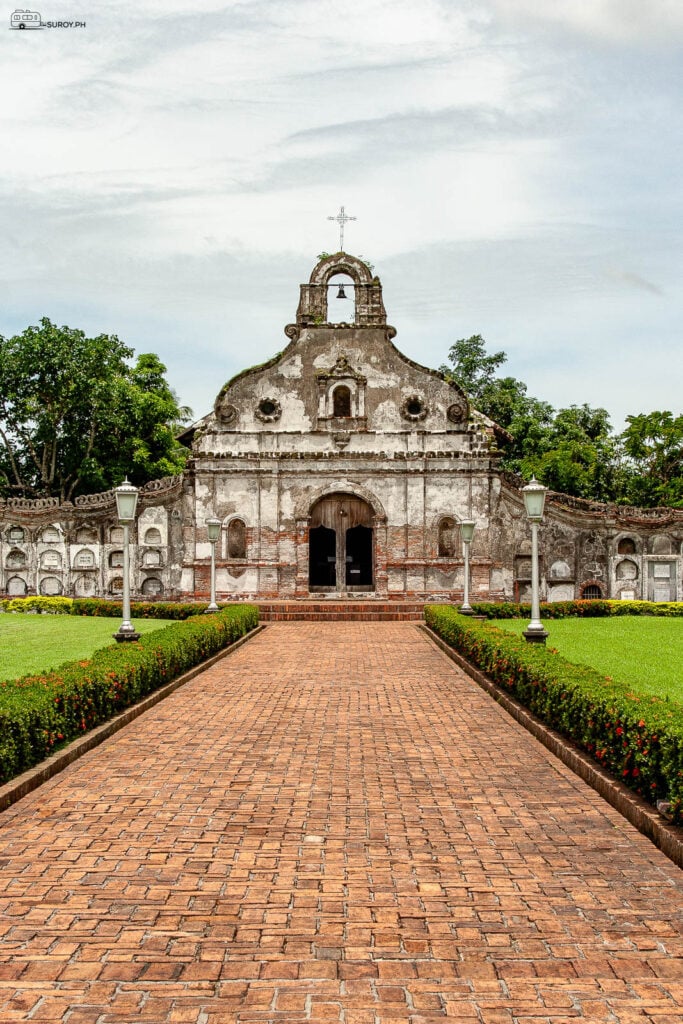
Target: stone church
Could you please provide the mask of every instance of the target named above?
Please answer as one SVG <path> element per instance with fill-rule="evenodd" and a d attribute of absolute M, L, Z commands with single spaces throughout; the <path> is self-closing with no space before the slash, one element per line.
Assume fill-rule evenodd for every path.
<path fill-rule="evenodd" d="M 286 326 L 287 347 L 266 363 L 243 371 L 221 388 L 212 411 L 181 436 L 192 452 L 184 476 L 152 482 L 142 489 L 132 543 L 132 594 L 149 599 L 204 598 L 209 591 L 210 551 L 205 520 L 216 515 L 223 525 L 216 553 L 218 600 L 297 600 L 335 598 L 365 600 L 462 600 L 464 573 L 459 523 L 467 518 L 476 522 L 471 561 L 471 600 L 528 600 L 530 588 L 530 537 L 518 481 L 507 479 L 498 465 L 507 432 L 472 407 L 462 389 L 402 354 L 393 342 L 397 330 L 387 323 L 381 283 L 363 260 L 341 252 L 320 260 L 301 289 L 295 322 Z M 683 512 L 669 509 L 643 510 L 593 503 L 550 493 L 541 530 L 543 598 L 601 597 L 679 601 L 683 595 Z M 0 594 L 121 595 L 122 531 L 117 523 L 113 491 L 61 504 L 55 499 L 0 502 Z M 352 322 L 332 322 L 333 293 L 341 281 L 353 298 Z"/>

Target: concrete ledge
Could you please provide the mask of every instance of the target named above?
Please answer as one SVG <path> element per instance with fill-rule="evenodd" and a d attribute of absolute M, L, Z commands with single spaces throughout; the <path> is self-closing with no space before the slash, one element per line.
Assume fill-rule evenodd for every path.
<path fill-rule="evenodd" d="M 471 664 L 458 652 L 452 648 L 427 626 L 423 624 L 419 627 L 443 652 L 447 657 L 461 668 L 505 710 L 569 768 L 585 781 L 680 868 L 683 868 L 683 828 L 671 825 L 662 820 L 655 808 L 598 765 L 574 744 L 546 725 L 518 701 Z"/>
<path fill-rule="evenodd" d="M 86 753 L 97 746 L 202 672 L 233 652 L 264 629 L 265 625 L 261 624 L 227 647 L 152 693 L 113 718 L 92 730 L 38 764 L 0 787 L 0 813 L 57 774 Z"/>

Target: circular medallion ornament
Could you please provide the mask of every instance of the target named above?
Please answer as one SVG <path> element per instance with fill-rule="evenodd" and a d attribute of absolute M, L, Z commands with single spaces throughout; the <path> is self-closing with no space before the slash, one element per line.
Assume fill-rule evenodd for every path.
<path fill-rule="evenodd" d="M 450 422 L 459 423 L 466 421 L 468 417 L 468 408 L 466 399 L 463 397 L 459 397 L 447 408 L 447 417 Z"/>
<path fill-rule="evenodd" d="M 276 399 L 270 398 L 264 398 L 259 403 L 255 411 L 255 415 L 261 422 L 268 423 L 273 422 L 279 419 L 281 415 L 281 405 Z"/>
<path fill-rule="evenodd" d="M 406 397 L 401 407 L 401 413 L 404 418 L 412 422 L 418 422 L 424 420 L 428 413 L 428 409 L 423 399 L 416 395 Z"/>
<path fill-rule="evenodd" d="M 220 395 L 216 401 L 215 406 L 215 413 L 218 419 L 223 425 L 228 426 L 236 424 L 238 417 L 238 411 L 235 406 L 228 401 L 226 395 Z"/>

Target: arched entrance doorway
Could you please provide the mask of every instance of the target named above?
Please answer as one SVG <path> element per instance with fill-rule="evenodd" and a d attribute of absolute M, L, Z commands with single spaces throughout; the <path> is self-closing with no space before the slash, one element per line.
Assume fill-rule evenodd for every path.
<path fill-rule="evenodd" d="M 368 592 L 374 590 L 374 550 L 372 521 L 373 511 L 369 504 L 362 499 L 349 494 L 339 493 L 326 496 L 316 503 L 311 511 L 309 530 L 309 587 L 311 591 L 338 592 Z"/>

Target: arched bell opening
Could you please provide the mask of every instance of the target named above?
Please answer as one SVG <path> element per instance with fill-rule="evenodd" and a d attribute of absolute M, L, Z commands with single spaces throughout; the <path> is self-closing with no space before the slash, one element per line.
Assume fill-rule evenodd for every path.
<path fill-rule="evenodd" d="M 373 511 L 370 505 L 362 499 L 352 495 L 340 493 L 326 496 L 318 501 L 311 510 L 309 529 L 309 587 L 311 591 L 338 592 L 368 592 L 374 590 L 374 546 Z"/>
<path fill-rule="evenodd" d="M 326 321 L 336 323 L 356 323 L 356 293 L 355 282 L 349 274 L 343 273 L 334 273 L 327 282 L 327 312 Z"/>

